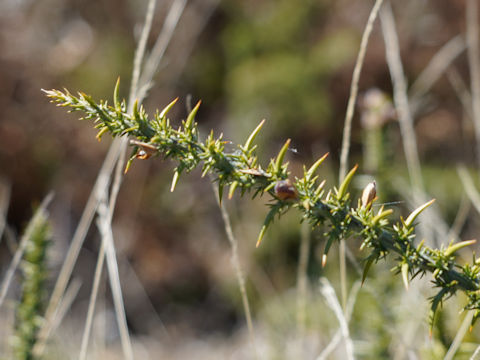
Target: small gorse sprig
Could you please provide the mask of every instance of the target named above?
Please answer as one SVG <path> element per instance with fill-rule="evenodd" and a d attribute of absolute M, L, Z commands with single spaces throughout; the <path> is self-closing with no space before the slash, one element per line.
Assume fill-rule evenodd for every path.
<path fill-rule="evenodd" d="M 44 209 L 40 208 L 30 222 L 24 236 L 28 236 L 27 243 L 20 268 L 22 273 L 22 286 L 21 297 L 16 310 L 15 333 L 12 340 L 15 359 L 19 360 L 36 359 L 32 351 L 37 339 L 38 332 L 43 321 L 43 315 L 45 308 L 47 294 L 45 284 L 48 275 L 47 264 L 47 250 L 51 240 L 51 235 L 50 226 Z"/>
<path fill-rule="evenodd" d="M 348 191 L 348 187 L 358 167 L 352 169 L 339 187 L 326 191 L 324 180 L 320 181 L 316 171 L 328 155 L 327 153 L 308 168 L 304 166 L 303 177 L 290 180 L 288 166 L 284 159 L 291 140 L 286 141 L 276 157 L 263 169 L 258 162 L 254 141 L 264 124 L 264 120 L 255 128 L 244 144 L 232 151 L 227 152 L 222 134 L 216 137 L 212 131 L 203 142 L 200 138 L 195 118 L 200 102 L 194 108 L 180 126 L 174 128 L 167 117 L 177 98 L 150 119 L 143 108 L 135 105 L 132 113 L 127 113 L 125 101 L 120 101 L 118 97 L 119 81 L 115 86 L 113 106 L 108 105 L 106 101 L 95 102 L 91 97 L 83 93 L 76 96 L 67 91 L 49 90 L 44 93 L 60 106 L 70 107 L 70 111 L 81 111 L 85 114 L 83 119 L 93 119 L 98 132 L 97 139 L 107 132 L 114 136 L 130 136 L 133 148 L 131 157 L 127 164 L 126 172 L 134 158 L 146 159 L 152 156 L 162 155 L 166 158 L 172 158 L 176 163 L 171 188 L 172 192 L 181 174 L 192 170 L 198 166 L 202 167 L 202 175 L 213 173 L 218 184 L 220 200 L 227 186 L 229 199 L 238 188 L 242 195 L 248 192 L 254 196 L 269 193 L 273 199 L 256 244 L 259 245 L 268 227 L 276 217 L 292 208 L 297 208 L 313 228 L 324 223 L 329 226 L 325 234 L 327 240 L 322 261 L 325 266 L 329 249 L 334 242 L 353 236 L 358 236 L 363 240 L 361 248 L 369 248 L 370 252 L 366 259 L 363 277 L 364 281 L 372 264 L 389 254 L 393 254 L 397 260 L 396 272 L 401 274 L 407 290 L 410 280 L 419 275 L 432 274 L 432 281 L 438 292 L 431 299 L 430 322 L 433 326 L 435 313 L 441 303 L 458 291 L 464 292 L 469 300 L 464 309 L 475 310 L 472 325 L 480 315 L 480 260 L 474 257 L 471 264 L 460 265 L 455 260 L 456 252 L 463 247 L 473 244 L 476 240 L 464 241 L 439 249 L 428 248 L 423 241 L 415 245 L 415 221 L 418 215 L 432 204 L 433 200 L 421 206 L 404 219 L 392 224 L 388 218 L 394 211 L 382 207 L 375 213 L 371 206 L 375 194 L 367 193 L 375 189 L 374 183 L 355 207 Z"/>

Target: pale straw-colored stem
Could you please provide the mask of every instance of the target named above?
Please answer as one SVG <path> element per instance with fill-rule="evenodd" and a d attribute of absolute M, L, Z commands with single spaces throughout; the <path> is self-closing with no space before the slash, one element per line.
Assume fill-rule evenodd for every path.
<path fill-rule="evenodd" d="M 352 80 L 345 119 L 344 123 L 342 145 L 340 159 L 339 182 L 341 183 L 346 175 L 347 171 L 349 153 L 351 138 L 351 132 L 353 116 L 358 93 L 358 85 L 364 61 L 369 39 L 373 29 L 373 25 L 377 17 L 382 4 L 384 0 L 376 0 L 374 5 L 370 13 L 366 26 L 362 35 L 359 52 L 356 61 L 352 77 Z M 339 250 L 340 262 L 340 276 L 342 299 L 343 308 L 345 308 L 347 299 L 347 286 L 346 273 L 345 250 L 346 245 L 343 239 L 340 242 Z"/>
<path fill-rule="evenodd" d="M 111 176 L 114 167 L 117 163 L 117 169 L 122 167 L 124 161 L 118 162 L 118 158 L 124 154 L 126 148 L 127 142 L 126 138 L 114 140 L 109 150 L 86 205 L 78 226 L 74 235 L 72 241 L 53 291 L 51 297 L 46 313 L 44 324 L 40 330 L 38 340 L 33 351 L 37 357 L 42 354 L 47 336 L 45 330 L 56 311 L 59 301 L 63 294 L 68 283 L 82 245 L 93 218 L 99 202 L 95 194 L 107 189 L 99 189 L 100 183 L 105 184 L 105 182 L 99 179 Z M 141 40 L 136 51 L 132 80 L 131 94 L 138 94 L 138 80 L 142 61 L 145 51 L 146 38 L 148 38 L 145 28 L 150 29 L 154 10 L 154 6 L 150 3 L 147 10 L 146 20 L 146 24 L 142 33 Z M 111 205 L 115 203 L 121 179 L 118 170 L 114 182 L 118 185 L 115 195 L 110 197 Z M 135 101 L 134 96 L 129 98 L 129 110 L 131 110 Z M 156 68 L 151 68 L 151 77 L 155 74 Z M 110 207 L 109 213 L 113 214 L 113 207 Z M 150 59 L 155 55 L 151 54 Z M 163 37 L 161 33 L 158 37 Z"/>
<path fill-rule="evenodd" d="M 373 25 L 378 15 L 378 13 L 383 2 L 383 0 L 376 0 L 374 5 L 370 13 L 366 26 L 362 35 L 359 52 L 356 61 L 352 77 L 352 79 L 346 114 L 344 122 L 343 135 L 340 162 L 340 170 L 339 174 L 340 182 L 343 180 L 347 172 L 349 152 L 351 139 L 351 129 L 355 106 L 358 94 L 358 87 L 360 76 L 362 70 L 367 48 L 368 42 L 373 29 Z"/>
<path fill-rule="evenodd" d="M 300 244 L 298 265 L 297 272 L 297 326 L 299 335 L 303 336 L 305 332 L 307 314 L 306 313 L 306 304 L 308 293 L 308 279 L 307 275 L 308 261 L 310 253 L 311 231 L 310 225 L 305 222 L 301 224 L 300 239 Z"/>
<path fill-rule="evenodd" d="M 322 351 L 316 359 L 317 360 L 327 360 L 331 354 L 340 343 L 343 336 L 342 329 L 338 329 L 332 339 L 326 347 Z M 359 291 L 361 286 L 361 281 L 356 281 L 352 287 L 351 291 L 350 291 L 346 309 L 345 312 L 345 318 L 348 324 L 350 320 L 353 312 L 353 310 L 357 297 Z"/>
<path fill-rule="evenodd" d="M 458 71 L 455 67 L 451 67 L 447 72 L 447 77 L 462 105 L 463 109 L 468 117 L 473 120 L 472 98 L 470 93 L 465 83 L 461 77 Z"/>
<path fill-rule="evenodd" d="M 257 360 L 258 357 L 255 340 L 255 335 L 253 325 L 252 317 L 245 284 L 245 279 L 240 262 L 238 251 L 238 242 L 235 236 L 234 236 L 229 215 L 224 206 L 220 203 L 219 192 L 213 181 L 215 179 L 211 176 L 211 183 L 222 217 L 226 234 L 231 248 L 231 258 L 241 295 L 249 336 L 252 348 L 253 348 L 254 356 Z"/>
<path fill-rule="evenodd" d="M 96 195 L 100 187 L 105 185 L 104 178 L 109 176 L 112 172 L 119 154 L 121 142 L 120 139 L 115 139 L 112 144 L 105 159 L 89 198 L 85 207 L 62 266 L 47 307 L 45 315 L 45 319 L 39 331 L 37 342 L 33 349 L 33 354 L 38 357 L 43 353 L 47 336 L 46 330 L 50 321 L 52 321 L 60 300 L 64 293 L 71 275 L 79 253 L 93 218 L 99 202 Z"/>
<path fill-rule="evenodd" d="M 108 272 L 116 317 L 119 329 L 121 342 L 124 355 L 126 360 L 133 360 L 133 351 L 128 329 L 120 281 L 120 279 L 111 225 L 108 206 L 106 197 L 100 203 L 97 212 L 99 213 L 99 217 L 97 223 L 105 248 L 105 252 L 107 263 Z"/>
<path fill-rule="evenodd" d="M 444 358 L 444 360 L 452 360 L 460 346 L 465 335 L 469 329 L 475 312 L 473 311 L 467 311 L 467 312 L 463 320 L 461 325 L 456 334 L 454 339 L 447 352 Z"/>
<path fill-rule="evenodd" d="M 340 332 L 345 344 L 346 358 L 348 360 L 353 360 L 354 358 L 353 342 L 350 336 L 348 326 L 348 321 L 346 317 L 347 313 L 342 308 L 335 293 L 335 291 L 327 279 L 322 277 L 320 280 L 320 292 L 324 297 L 328 306 L 332 310 L 338 321 L 340 326 Z"/>
<path fill-rule="evenodd" d="M 94 279 L 87 312 L 87 316 L 81 343 L 80 351 L 79 360 L 85 360 L 87 355 L 88 342 L 89 340 L 92 325 L 95 308 L 102 272 L 105 256 L 105 248 L 104 243 L 102 240 L 97 259 L 97 263 L 94 276 Z"/>
<path fill-rule="evenodd" d="M 480 358 L 480 346 L 478 346 L 470 358 L 470 360 L 479 360 Z"/>
<path fill-rule="evenodd" d="M 468 48 L 467 51 L 470 74 L 470 80 L 472 100 L 473 116 L 473 122 L 475 131 L 477 147 L 477 160 L 480 165 L 480 61 L 479 38 L 479 31 L 480 31 L 478 19 L 478 0 L 466 0 L 466 35 Z"/>
<path fill-rule="evenodd" d="M 471 207 L 470 201 L 467 196 L 463 195 L 456 215 L 454 221 L 453 221 L 447 236 L 447 239 L 459 239 L 460 233 L 467 220 L 470 213 Z"/>
<path fill-rule="evenodd" d="M 464 189 L 473 206 L 480 215 L 480 194 L 476 188 L 473 180 L 471 176 L 467 170 L 464 166 L 457 166 L 457 172 L 462 183 Z"/>
<path fill-rule="evenodd" d="M 411 104 L 412 113 L 416 113 L 418 110 L 418 106 L 421 101 L 421 99 L 431 88 L 445 73 L 445 72 L 451 64 L 466 48 L 466 44 L 463 36 L 457 35 L 446 43 L 432 58 L 427 65 L 413 83 L 409 90 L 409 100 Z"/>
<path fill-rule="evenodd" d="M 11 192 L 11 185 L 5 181 L 0 180 L 0 242 L 1 240 L 5 229 L 7 213 L 10 200 Z"/>
<path fill-rule="evenodd" d="M 155 74 L 173 35 L 174 31 L 187 3 L 187 0 L 175 0 L 171 7 L 167 16 L 164 22 L 162 30 L 155 43 L 151 53 L 145 63 L 144 68 L 140 77 L 139 86 L 137 96 L 140 103 L 145 96 L 151 85 L 154 74 Z"/>
<path fill-rule="evenodd" d="M 79 291 L 82 283 L 80 279 L 74 278 L 62 296 L 60 300 L 52 321 L 48 323 L 48 325 L 46 329 L 47 337 L 56 330 L 69 310 Z"/>
<path fill-rule="evenodd" d="M 410 179 L 412 187 L 416 190 L 424 191 L 423 183 L 414 127 L 413 120 L 408 100 L 407 91 L 407 85 L 400 55 L 399 43 L 394 19 L 392 10 L 389 2 L 387 2 L 381 12 L 380 16 L 386 51 L 387 62 L 392 80 L 394 102 L 398 115 L 404 150 Z"/>
<path fill-rule="evenodd" d="M 146 45 L 150 32 L 155 10 L 156 0 L 149 0 L 146 13 L 145 23 L 142 29 L 141 35 L 135 53 L 132 74 L 131 84 L 129 96 L 129 101 L 128 108 L 131 109 L 136 99 L 138 91 L 138 84 L 141 72 L 141 67 L 146 49 Z"/>

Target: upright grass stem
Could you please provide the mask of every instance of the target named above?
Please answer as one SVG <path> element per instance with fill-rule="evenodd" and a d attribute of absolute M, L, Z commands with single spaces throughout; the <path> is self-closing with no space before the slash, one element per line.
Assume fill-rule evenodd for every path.
<path fill-rule="evenodd" d="M 467 52 L 470 74 L 471 87 L 473 120 L 476 138 L 477 148 L 477 160 L 480 165 L 480 55 L 479 32 L 480 30 L 478 16 L 478 0 L 466 0 L 466 35 L 468 48 Z"/>
<path fill-rule="evenodd" d="M 398 113 L 400 127 L 409 176 L 413 188 L 424 192 L 424 186 L 421 173 L 421 169 L 413 123 L 413 119 L 408 100 L 406 80 L 400 55 L 399 43 L 390 2 L 387 2 L 383 8 L 380 16 L 386 50 L 387 63 L 389 68 L 394 88 L 394 100 L 396 109 Z"/>
<path fill-rule="evenodd" d="M 231 247 L 232 255 L 231 259 L 233 264 L 242 300 L 242 304 L 245 312 L 245 316 L 251 345 L 253 349 L 254 358 L 258 360 L 258 357 L 255 339 L 255 335 L 250 307 L 246 288 L 244 272 L 243 273 L 239 257 L 238 246 L 238 242 L 233 232 L 229 215 L 227 211 L 220 201 L 220 195 L 217 188 L 214 185 L 213 178 L 212 181 L 212 186 L 218 206 L 220 210 L 224 224 L 224 226 L 229 243 Z"/>
<path fill-rule="evenodd" d="M 303 223 L 300 232 L 300 239 L 299 256 L 297 272 L 297 326 L 299 334 L 302 335 L 305 333 L 307 316 L 306 311 L 306 304 L 308 293 L 308 277 L 307 272 L 309 256 L 310 256 L 311 232 L 310 226 L 306 223 Z"/>
<path fill-rule="evenodd" d="M 100 201 L 97 194 L 109 190 L 100 188 L 105 177 L 110 177 L 116 164 L 118 169 L 123 167 L 124 161 L 123 157 L 127 146 L 127 139 L 115 139 L 111 146 L 100 171 L 74 236 L 53 291 L 46 313 L 46 321 L 40 332 L 39 340 L 35 347 L 34 351 L 38 356 L 43 353 L 47 337 L 48 323 L 52 321 L 57 307 L 71 276 L 77 257 Z M 179 19 L 183 12 L 186 2 L 185 0 L 176 0 L 169 12 L 163 29 L 158 36 L 156 44 L 161 44 L 162 51 L 154 51 L 147 59 L 148 71 L 142 71 L 142 64 L 145 52 L 146 44 L 152 23 L 156 0 L 150 0 L 147 8 L 145 24 L 143 28 L 141 37 L 135 54 L 128 110 L 131 112 L 136 99 L 141 103 L 144 98 L 166 48 L 170 41 Z M 114 186 L 110 197 L 109 212 L 111 218 L 122 176 L 122 171 L 117 171 L 114 182 Z M 138 91 L 140 86 L 143 91 Z"/>
<path fill-rule="evenodd" d="M 367 48 L 368 42 L 373 29 L 373 25 L 377 17 L 382 4 L 384 0 L 376 0 L 374 5 L 371 11 L 361 39 L 360 48 L 354 68 L 345 118 L 343 131 L 342 148 L 341 147 L 339 178 L 340 183 L 343 181 L 347 173 L 349 152 L 351 140 L 351 134 L 352 124 L 355 106 L 358 94 L 358 86 Z M 345 310 L 347 298 L 347 287 L 345 254 L 346 250 L 344 241 L 340 241 L 339 253 L 340 259 L 340 272 L 342 299 L 342 305 Z"/>

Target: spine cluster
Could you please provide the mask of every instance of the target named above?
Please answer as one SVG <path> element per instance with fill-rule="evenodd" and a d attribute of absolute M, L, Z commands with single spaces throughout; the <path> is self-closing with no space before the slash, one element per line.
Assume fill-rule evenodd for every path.
<path fill-rule="evenodd" d="M 136 103 L 131 114 L 126 112 L 126 102 L 118 99 L 118 81 L 114 93 L 113 107 L 105 101 L 96 102 L 88 95 L 80 93 L 76 97 L 67 91 L 49 90 L 44 93 L 60 106 L 69 107 L 71 111 L 80 111 L 84 113 L 83 119 L 93 119 L 98 130 L 97 139 L 107 132 L 114 136 L 131 136 L 132 153 L 126 168 L 126 172 L 135 158 L 144 159 L 161 155 L 176 162 L 171 188 L 173 192 L 181 174 L 201 166 L 203 176 L 209 173 L 213 174 L 218 185 L 220 200 L 227 189 L 229 199 L 237 189 L 242 195 L 249 193 L 254 197 L 268 192 L 273 199 L 257 240 L 257 247 L 261 242 L 267 229 L 277 217 L 292 208 L 297 208 L 312 227 L 326 225 L 326 242 L 322 264 L 326 263 L 328 253 L 333 243 L 354 236 L 362 238 L 361 248 L 369 249 L 369 254 L 366 258 L 363 276 L 364 280 L 372 264 L 389 254 L 394 255 L 397 262 L 395 270 L 400 273 L 407 289 L 410 280 L 419 275 L 432 274 L 432 281 L 438 291 L 431 299 L 430 322 L 433 326 L 435 313 L 441 303 L 458 291 L 464 292 L 468 299 L 465 309 L 475 310 L 472 325 L 480 315 L 480 259 L 473 258 L 472 264 L 459 265 L 455 260 L 456 252 L 461 248 L 473 244 L 474 240 L 451 244 L 447 248 L 433 249 L 425 245 L 423 241 L 415 245 L 415 221 L 419 214 L 432 204 L 433 200 L 419 207 L 406 218 L 393 223 L 389 218 L 393 211 L 382 206 L 376 213 L 372 208 L 375 186 L 370 184 L 358 203 L 353 202 L 348 191 L 348 187 L 357 169 L 357 165 L 350 171 L 338 188 L 325 190 L 325 181 L 321 181 L 316 171 L 328 155 L 327 153 L 308 168 L 304 166 L 303 177 L 290 179 L 288 165 L 284 160 L 290 141 L 286 141 L 276 157 L 264 168 L 259 164 L 254 141 L 263 126 L 264 120 L 255 128 L 243 145 L 238 145 L 234 151 L 226 151 L 223 135 L 215 136 L 213 131 L 202 141 L 199 136 L 198 127 L 195 118 L 200 101 L 178 127 L 173 126 L 167 116 L 177 100 L 173 101 L 150 119 L 143 108 Z"/>

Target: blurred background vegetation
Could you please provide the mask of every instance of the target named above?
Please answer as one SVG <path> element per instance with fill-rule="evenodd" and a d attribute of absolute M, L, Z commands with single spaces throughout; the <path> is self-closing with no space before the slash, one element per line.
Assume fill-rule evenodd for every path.
<path fill-rule="evenodd" d="M 181 97 L 170 118 L 179 119 L 186 115 L 188 104 L 203 99 L 197 118 L 205 136 L 212 128 L 234 142 L 241 142 L 263 118 L 268 119 L 258 139 L 264 163 L 277 152 L 287 137 L 292 139 L 293 149 L 288 155 L 293 175 L 300 175 L 302 167 L 327 152 L 331 153 L 321 172 L 329 187 L 336 185 L 343 126 L 354 62 L 372 2 L 334 0 L 223 0 L 189 0 L 145 104 L 149 112 L 162 108 L 175 97 Z M 32 209 L 51 189 L 56 193 L 51 210 L 53 239 L 49 249 L 49 288 L 54 280 L 111 140 L 106 136 L 98 143 L 92 125 L 51 105 L 39 89 L 62 88 L 84 92 L 98 99 L 111 99 L 116 77 L 121 76 L 121 93 L 127 97 L 134 52 L 146 8 L 146 1 L 4 0 L 0 4 L 0 177 L 4 196 L 10 194 L 6 227 L 0 249 L 2 271 L 6 269 L 18 236 L 32 215 Z M 173 165 L 165 160 L 136 161 L 123 182 L 113 223 L 128 322 L 139 358 L 164 359 L 231 359 L 252 359 L 241 300 L 230 258 L 230 252 L 219 210 L 208 180 L 197 171 L 181 179 L 174 193 L 169 192 Z M 338 322 L 318 291 L 318 278 L 325 275 L 339 291 L 337 256 L 332 256 L 326 269 L 321 269 L 320 260 L 324 244 L 321 228 L 313 232 L 308 266 L 309 290 L 306 300 L 307 322 L 302 337 L 298 340 L 295 293 L 301 228 L 298 214 L 290 214 L 277 221 L 258 250 L 254 243 L 266 213 L 267 197 L 253 200 L 236 198 L 224 203 L 231 214 L 254 317 L 258 349 L 270 359 L 314 358 L 336 333 Z M 433 339 L 428 339 L 428 279 L 417 281 L 407 294 L 398 278 L 390 274 L 391 262 L 377 264 L 359 294 L 350 327 L 357 358 L 372 359 L 405 358 L 409 352 L 423 359 L 442 358 L 460 327 L 462 298 L 450 301 L 441 314 Z M 437 198 L 437 209 L 448 226 L 453 224 L 460 207 L 467 208 L 459 234 L 461 239 L 477 238 L 480 225 L 477 214 L 470 210 L 455 168 L 458 163 L 477 168 L 473 123 L 452 85 L 451 76 L 469 85 L 467 53 L 462 52 L 450 65 L 447 72 L 419 100 L 414 123 L 425 185 L 429 196 Z M 351 164 L 359 163 L 364 175 L 355 185 L 358 192 L 373 175 L 377 180 L 380 202 L 404 201 L 394 206 L 396 217 L 409 211 L 408 176 L 398 122 L 393 109 L 373 128 L 365 124 L 367 91 L 380 89 L 388 105 L 393 92 L 378 20 L 370 41 L 360 82 L 360 97 L 353 125 Z M 410 1 L 392 2 L 406 79 L 411 85 L 443 45 L 465 31 L 465 1 Z M 77 353 L 100 239 L 97 231 L 92 227 L 73 274 L 83 282 L 79 294 L 54 339 L 59 358 Z M 108 283 L 104 279 L 101 298 L 94 325 L 92 358 L 120 354 Z M 171 2 L 158 2 L 149 46 L 160 31 Z M 480 338 L 478 327 L 467 336 L 458 356 L 468 358 Z M 347 244 L 358 266 L 363 255 L 358 251 L 359 242 L 353 239 Z M 354 260 L 349 263 L 349 286 L 359 279 Z M 297 341 L 302 341 L 303 357 L 296 352 Z M 341 345 L 331 358 L 342 358 Z M 21 293 L 17 283 L 12 295 Z"/>

